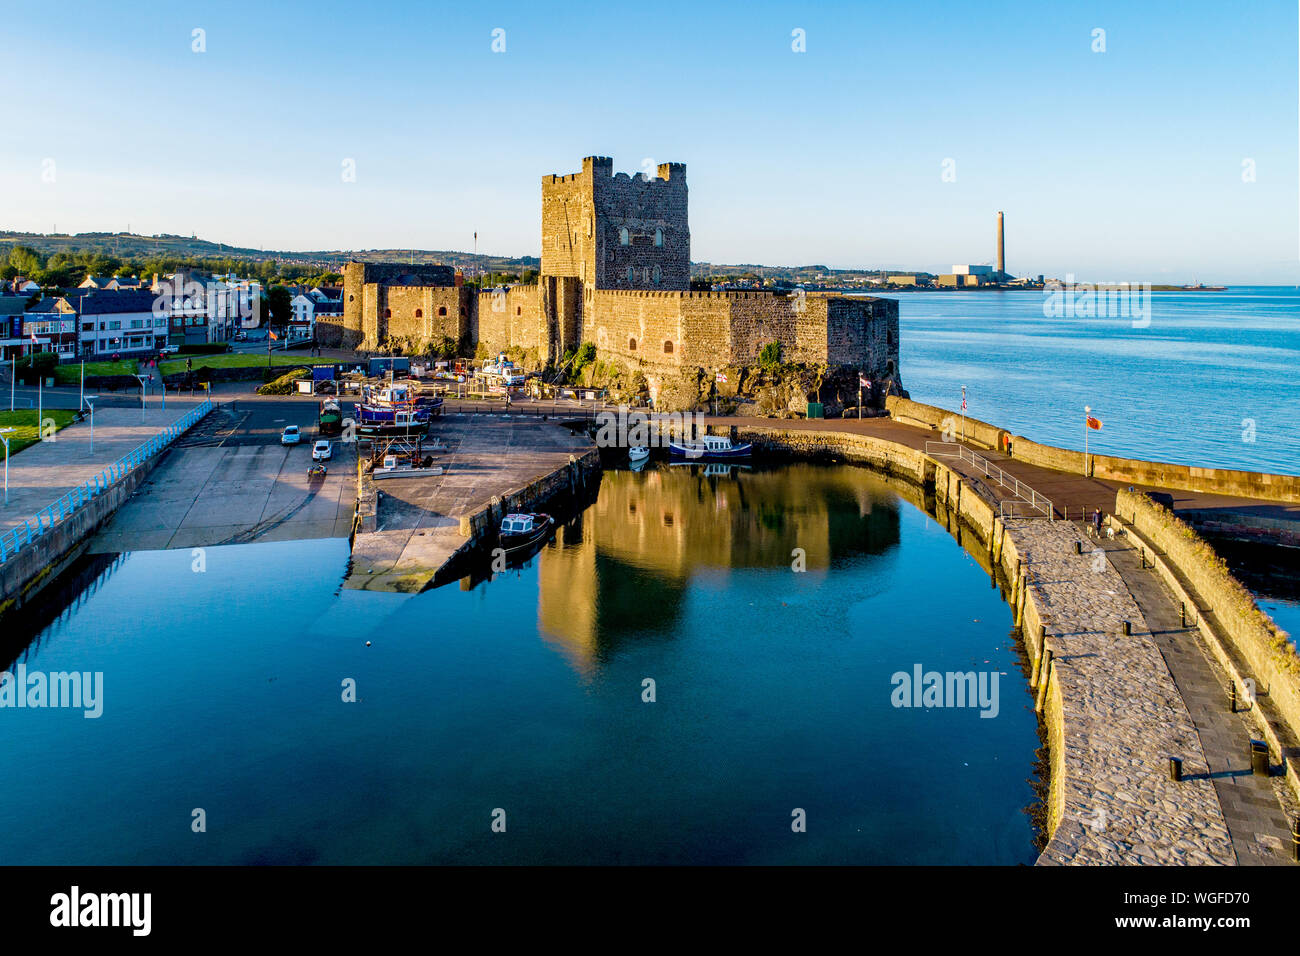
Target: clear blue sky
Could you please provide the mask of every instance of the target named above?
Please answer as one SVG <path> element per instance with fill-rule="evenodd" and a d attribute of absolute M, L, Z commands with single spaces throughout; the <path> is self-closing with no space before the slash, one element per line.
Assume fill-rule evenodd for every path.
<path fill-rule="evenodd" d="M 638 171 L 646 159 L 687 163 L 694 260 L 949 270 L 954 262 L 992 262 L 995 212 L 1006 211 L 1008 270 L 1114 280 L 1300 283 L 1297 130 L 1297 6 L 1285 2 L 927 3 L 527 3 L 180 3 L 119 4 L 9 3 L 0 76 L 9 95 L 0 138 L 0 229 L 169 232 L 264 248 L 339 249 L 394 247 L 469 249 L 476 229 L 481 252 L 538 254 L 541 175 L 576 171 L 584 154 L 613 155 L 616 170 Z M 791 52 L 793 29 L 806 30 L 807 53 Z M 492 29 L 506 30 L 506 53 L 492 53 Z M 206 30 L 206 53 L 191 52 L 193 29 Z M 1106 53 L 1092 52 L 1094 27 L 1106 30 Z M 342 182 L 343 160 L 356 160 L 356 183 Z M 1242 183 L 1242 161 L 1255 161 L 1256 182 Z M 955 160 L 956 182 L 941 181 L 947 158 Z M 55 182 L 42 182 L 42 163 L 53 159 Z"/>

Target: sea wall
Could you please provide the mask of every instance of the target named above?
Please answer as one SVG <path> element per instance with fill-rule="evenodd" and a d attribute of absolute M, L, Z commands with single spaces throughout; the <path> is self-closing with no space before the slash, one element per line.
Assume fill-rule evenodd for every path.
<path fill-rule="evenodd" d="M 967 442 L 989 448 L 1000 448 L 1004 437 L 1009 438 L 1011 457 L 1030 464 L 1121 483 L 1300 504 L 1300 476 L 1191 466 L 1094 454 L 1085 456 L 1083 452 L 1038 443 L 1022 436 L 1012 436 L 1007 430 L 966 417 Z M 960 429 L 961 413 L 892 396 L 886 399 L 886 408 L 896 420 L 942 430 L 946 420 L 952 419 Z"/>
<path fill-rule="evenodd" d="M 1093 477 L 1138 485 L 1158 486 L 1172 489 L 1237 496 L 1284 502 L 1300 502 L 1300 477 L 1295 476 L 1225 469 L 1196 467 L 1099 455 L 1091 455 Z"/>
<path fill-rule="evenodd" d="M 911 424 L 916 424 L 943 431 L 950 426 L 954 435 L 960 437 L 963 427 L 967 442 L 991 449 L 1001 449 L 1010 435 L 1009 431 L 968 416 L 964 419 L 964 426 L 961 413 L 891 395 L 886 397 L 886 408 L 894 419 Z"/>

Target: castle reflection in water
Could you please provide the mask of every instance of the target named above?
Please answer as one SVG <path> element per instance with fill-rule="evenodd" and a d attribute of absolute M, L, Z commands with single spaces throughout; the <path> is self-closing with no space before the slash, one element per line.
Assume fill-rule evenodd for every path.
<path fill-rule="evenodd" d="M 828 582 L 831 567 L 856 559 L 884 555 L 899 546 L 900 501 L 887 487 L 860 468 L 802 464 L 767 470 L 699 465 L 658 466 L 642 472 L 606 471 L 597 501 L 562 528 L 538 557 L 539 629 L 580 671 L 591 672 L 624 641 L 653 637 L 670 638 L 681 621 L 691 586 L 720 587 L 729 575 L 759 571 L 790 574 L 801 556 L 805 586 Z"/>

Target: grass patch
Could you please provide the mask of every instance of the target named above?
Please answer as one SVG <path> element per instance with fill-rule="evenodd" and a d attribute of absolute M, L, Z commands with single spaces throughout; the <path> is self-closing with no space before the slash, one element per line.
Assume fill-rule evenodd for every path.
<path fill-rule="evenodd" d="M 30 410 L 0 411 L 0 428 L 17 428 L 16 432 L 7 435 L 11 454 L 15 454 L 39 440 L 36 409 Z M 44 409 L 44 417 L 47 421 L 52 421 L 55 431 L 61 430 L 73 421 L 77 414 L 75 410 L 59 409 Z M 0 445 L 0 461 L 4 460 L 4 449 Z"/>
<path fill-rule="evenodd" d="M 137 363 L 134 359 L 128 360 L 86 362 L 85 367 L 86 376 L 136 375 Z M 55 368 L 54 376 L 57 384 L 78 384 L 81 379 L 81 364 L 62 364 Z"/>
<path fill-rule="evenodd" d="M 191 355 L 194 372 L 205 366 L 214 369 L 252 367 L 268 367 L 267 356 L 263 354 L 242 354 L 204 355 Z M 296 365 L 333 364 L 338 360 L 321 357 L 308 357 L 289 352 L 277 352 L 272 355 L 271 365 Z M 186 372 L 186 356 L 175 359 L 168 359 L 160 364 L 161 374 L 166 375 Z"/>

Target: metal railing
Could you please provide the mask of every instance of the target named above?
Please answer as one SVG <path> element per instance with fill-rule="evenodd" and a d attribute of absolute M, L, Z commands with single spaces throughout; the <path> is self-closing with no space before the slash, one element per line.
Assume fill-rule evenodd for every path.
<path fill-rule="evenodd" d="M 925 454 L 935 457 L 954 457 L 966 462 L 981 470 L 986 477 L 997 481 L 1000 486 L 1010 491 L 1034 510 L 1046 516 L 1050 520 L 1054 520 L 1054 507 L 1050 500 L 981 456 L 957 442 L 925 441 Z"/>
<path fill-rule="evenodd" d="M 92 500 L 110 489 L 132 471 L 169 446 L 172 442 L 206 415 L 214 407 L 210 398 L 202 402 L 180 419 L 104 469 L 88 481 L 62 496 L 18 526 L 0 534 L 0 565 L 11 560 L 20 550 L 50 531 Z"/>

